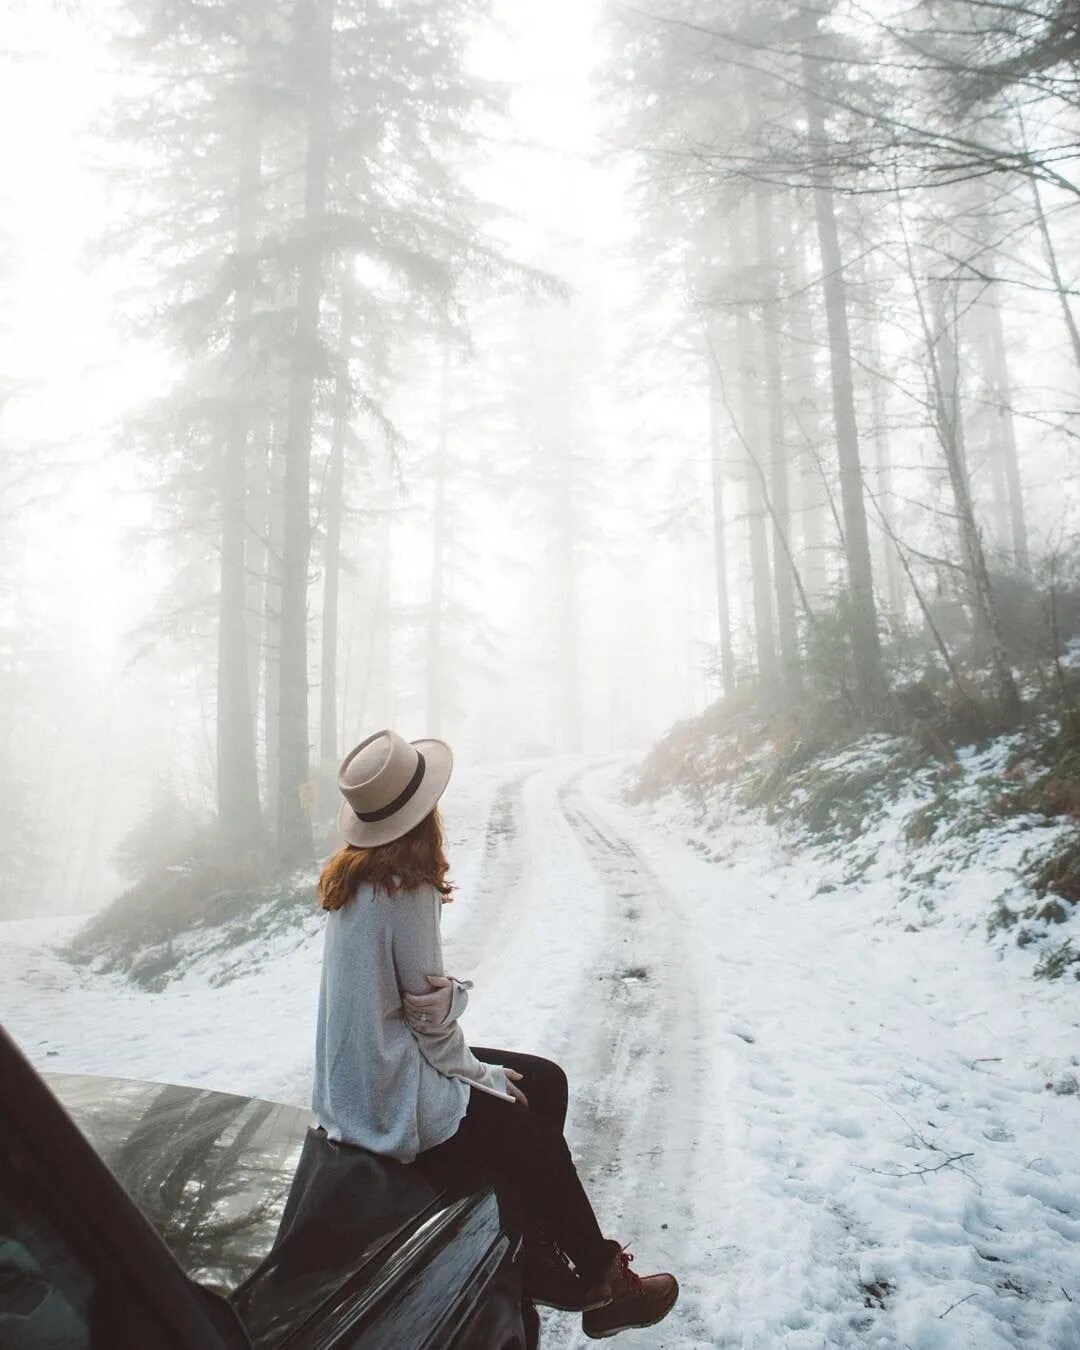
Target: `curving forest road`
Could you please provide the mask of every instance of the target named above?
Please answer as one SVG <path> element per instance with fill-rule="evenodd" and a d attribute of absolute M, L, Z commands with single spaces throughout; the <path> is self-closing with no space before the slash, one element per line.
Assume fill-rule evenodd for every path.
<path fill-rule="evenodd" d="M 843 897 L 815 897 L 800 887 L 799 861 L 732 832 L 709 861 L 646 812 L 633 811 L 618 800 L 619 764 L 544 766 L 510 780 L 495 795 L 477 885 L 445 922 L 448 968 L 477 981 L 466 1027 L 471 1039 L 549 1054 L 565 1065 L 572 1085 L 568 1135 L 604 1227 L 637 1252 L 639 1269 L 673 1269 L 684 1287 L 680 1304 L 663 1326 L 621 1336 L 619 1345 L 657 1348 L 979 1350 L 1016 1346 L 1078 1350 L 1080 1342 L 1080 1124 L 1077 1104 L 1052 1095 L 1021 1051 L 1046 1011 L 1032 989 L 1007 989 L 979 948 L 925 953 L 910 935 L 872 923 Z M 546 1346 L 588 1345 L 572 1315 L 546 1315 Z"/>

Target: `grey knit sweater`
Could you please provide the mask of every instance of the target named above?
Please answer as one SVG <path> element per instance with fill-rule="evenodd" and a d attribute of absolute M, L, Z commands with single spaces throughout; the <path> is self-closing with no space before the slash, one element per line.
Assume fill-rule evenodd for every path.
<path fill-rule="evenodd" d="M 391 897 L 366 885 L 340 909 L 327 915 L 317 1026 L 312 1113 L 331 1138 L 407 1162 L 454 1134 L 466 1110 L 470 1085 L 512 1101 L 503 1069 L 480 1063 L 470 1051 L 457 1020 L 467 1001 L 465 986 L 455 980 L 453 1005 L 447 1022 L 422 1032 L 411 1029 L 401 1010 L 403 992 L 429 993 L 427 975 L 444 975 L 440 930 L 441 897 L 433 886 L 422 887 Z"/>

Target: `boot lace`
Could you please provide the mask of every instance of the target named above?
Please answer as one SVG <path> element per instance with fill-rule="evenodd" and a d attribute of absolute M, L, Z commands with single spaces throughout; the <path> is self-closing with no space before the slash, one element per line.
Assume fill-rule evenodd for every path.
<path fill-rule="evenodd" d="M 625 1249 L 620 1252 L 619 1258 L 622 1268 L 623 1277 L 627 1280 L 632 1292 L 636 1293 L 642 1291 L 642 1279 L 631 1268 L 631 1263 L 634 1259 L 633 1254 Z"/>

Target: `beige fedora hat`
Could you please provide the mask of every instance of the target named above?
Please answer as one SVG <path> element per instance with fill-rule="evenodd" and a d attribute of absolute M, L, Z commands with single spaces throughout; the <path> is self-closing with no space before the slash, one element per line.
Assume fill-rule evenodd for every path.
<path fill-rule="evenodd" d="M 344 758 L 338 773 L 338 787 L 344 798 L 338 820 L 339 831 L 348 843 L 363 848 L 386 844 L 405 835 L 432 811 L 446 787 L 452 772 L 453 755 L 449 745 L 438 739 L 424 739 L 410 743 L 392 730 L 382 730 L 363 740 Z"/>

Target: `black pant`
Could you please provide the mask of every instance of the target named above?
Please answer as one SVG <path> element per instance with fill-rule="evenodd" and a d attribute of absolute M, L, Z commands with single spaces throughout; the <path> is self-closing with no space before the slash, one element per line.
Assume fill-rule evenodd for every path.
<path fill-rule="evenodd" d="M 556 1063 L 534 1056 L 481 1047 L 472 1049 L 478 1060 L 515 1069 L 523 1075 L 518 1085 L 529 1100 L 528 1109 L 472 1087 L 466 1113 L 454 1137 L 420 1154 L 417 1162 L 436 1166 L 460 1164 L 485 1165 L 498 1171 L 518 1187 L 538 1225 L 546 1230 L 573 1262 L 580 1276 L 589 1283 L 599 1279 L 612 1258 L 575 1168 L 563 1134 L 568 1094 L 566 1075 Z"/>

